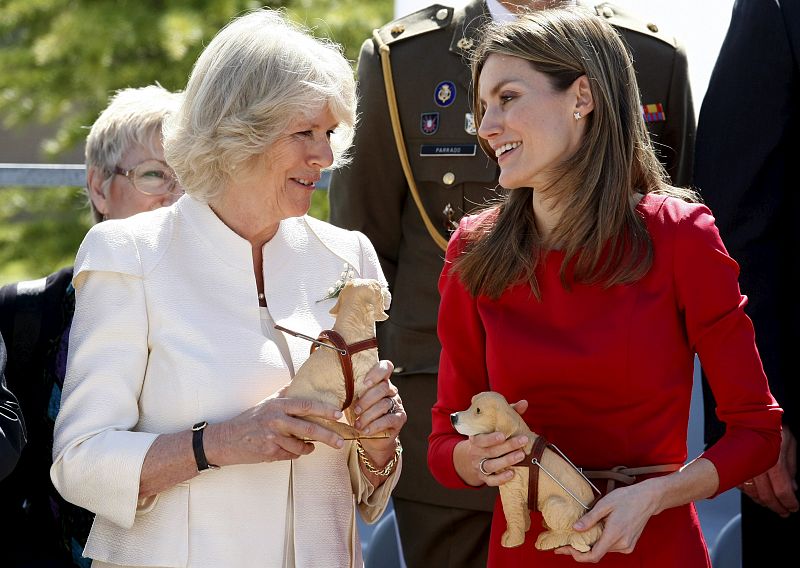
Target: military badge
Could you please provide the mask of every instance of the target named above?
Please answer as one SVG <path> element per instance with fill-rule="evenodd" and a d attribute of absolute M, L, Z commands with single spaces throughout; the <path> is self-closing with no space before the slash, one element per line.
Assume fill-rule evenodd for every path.
<path fill-rule="evenodd" d="M 423 134 L 429 135 L 433 135 L 438 131 L 439 123 L 439 112 L 430 112 L 428 113 L 422 113 L 420 121 L 420 128 Z"/>
<path fill-rule="evenodd" d="M 469 112 L 465 114 L 465 119 L 464 128 L 467 133 L 471 135 L 476 135 L 477 131 L 475 125 L 474 117 L 473 113 Z"/>
<path fill-rule="evenodd" d="M 465 51 L 472 49 L 474 42 L 473 38 L 463 37 L 458 40 L 457 45 L 458 48 Z"/>
<path fill-rule="evenodd" d="M 434 94 L 434 100 L 438 107 L 448 107 L 455 101 L 456 95 L 456 88 L 454 83 L 450 81 L 442 81 L 436 86 Z"/>
<path fill-rule="evenodd" d="M 660 122 L 666 120 L 664 111 L 661 103 L 657 103 L 655 104 L 648 104 L 642 105 L 642 109 L 644 121 L 648 123 L 653 122 Z"/>

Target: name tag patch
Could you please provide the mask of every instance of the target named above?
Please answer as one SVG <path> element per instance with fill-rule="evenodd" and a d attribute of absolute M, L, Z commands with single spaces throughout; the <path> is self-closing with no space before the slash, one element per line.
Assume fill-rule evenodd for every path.
<path fill-rule="evenodd" d="M 420 157 L 457 157 L 461 156 L 465 157 L 476 156 L 477 144 L 424 144 L 420 146 Z"/>

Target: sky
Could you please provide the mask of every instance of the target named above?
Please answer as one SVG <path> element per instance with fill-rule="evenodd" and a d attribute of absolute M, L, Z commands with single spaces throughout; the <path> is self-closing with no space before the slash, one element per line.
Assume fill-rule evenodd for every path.
<path fill-rule="evenodd" d="M 695 113 L 699 114 L 702 98 L 706 90 L 712 69 L 729 24 L 733 4 L 733 0 L 615 0 L 611 2 L 639 15 L 645 22 L 658 24 L 659 28 L 675 36 L 683 45 L 687 53 L 694 103 Z M 461 5 L 467 0 L 399 0 L 395 0 L 395 14 L 400 15 L 412 12 L 433 3 L 449 5 Z"/>

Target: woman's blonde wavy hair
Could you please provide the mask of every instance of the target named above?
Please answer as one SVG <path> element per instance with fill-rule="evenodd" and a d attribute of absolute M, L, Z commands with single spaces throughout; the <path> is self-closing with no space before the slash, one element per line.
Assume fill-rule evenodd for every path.
<path fill-rule="evenodd" d="M 259 9 L 235 18 L 218 33 L 200 55 L 189 78 L 182 107 L 164 126 L 164 147 L 166 160 L 174 169 L 186 192 L 206 203 L 225 189 L 239 172 L 246 171 L 285 130 L 293 120 L 311 117 L 327 105 L 339 124 L 331 139 L 335 165 L 341 165 L 352 140 L 355 121 L 356 90 L 353 72 L 339 45 L 327 40 L 312 37 L 307 30 L 289 22 L 282 13 L 268 9 Z"/>
<path fill-rule="evenodd" d="M 490 207 L 495 210 L 466 235 L 467 246 L 455 265 L 461 279 L 473 295 L 484 294 L 496 299 L 511 285 L 527 281 L 537 298 L 542 299 L 534 270 L 551 242 L 566 252 L 561 271 L 562 282 L 567 289 L 571 283 L 600 283 L 606 286 L 631 283 L 643 277 L 652 265 L 652 244 L 644 222 L 633 206 L 635 194 L 658 193 L 674 195 L 692 201 L 698 199 L 693 191 L 669 187 L 665 170 L 656 158 L 642 116 L 639 92 L 630 54 L 616 31 L 603 19 L 580 8 L 563 8 L 530 12 L 510 22 L 489 24 L 472 58 L 474 116 L 479 127 L 483 116 L 478 94 L 482 68 L 490 54 L 500 54 L 528 60 L 534 69 L 547 75 L 554 89 L 563 92 L 584 74 L 589 80 L 595 108 L 584 120 L 588 123 L 584 137 L 577 151 L 560 165 L 554 177 L 559 180 L 546 190 L 560 205 L 563 213 L 546 244 L 536 229 L 532 205 L 532 188 L 512 189 Z M 485 139 L 478 140 L 489 157 L 497 161 Z"/>

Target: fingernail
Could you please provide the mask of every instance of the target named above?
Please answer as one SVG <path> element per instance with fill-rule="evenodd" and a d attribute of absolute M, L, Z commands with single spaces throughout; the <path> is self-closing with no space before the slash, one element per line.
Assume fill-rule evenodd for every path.
<path fill-rule="evenodd" d="M 338 409 L 335 413 L 335 417 L 338 419 L 342 417 L 343 416 L 343 412 L 339 410 Z"/>
<path fill-rule="evenodd" d="M 360 427 L 360 420 L 356 420 L 353 426 L 357 429 L 361 428 Z"/>
<path fill-rule="evenodd" d="M 354 410 L 356 414 L 360 414 L 362 411 L 360 405 L 358 405 L 354 407 Z"/>
<path fill-rule="evenodd" d="M 368 435 L 370 432 L 370 427 L 368 427 L 364 429 L 363 433 Z"/>
<path fill-rule="evenodd" d="M 337 440 L 336 445 L 338 448 L 342 448 L 344 444 L 344 440 L 340 438 L 340 439 Z"/>
<path fill-rule="evenodd" d="M 497 433 L 495 437 L 496 441 L 501 442 L 505 439 L 502 433 Z"/>
<path fill-rule="evenodd" d="M 583 530 L 584 528 L 584 523 L 579 521 L 574 524 L 573 527 L 576 530 Z"/>

